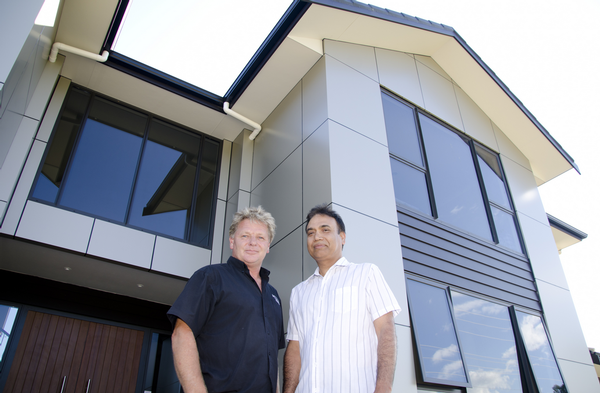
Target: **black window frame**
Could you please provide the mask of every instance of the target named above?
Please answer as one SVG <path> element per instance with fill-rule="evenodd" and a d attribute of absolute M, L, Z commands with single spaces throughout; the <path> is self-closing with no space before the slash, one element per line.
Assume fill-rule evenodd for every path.
<path fill-rule="evenodd" d="M 455 292 L 500 305 L 507 308 L 515 340 L 516 350 L 519 363 L 519 369 L 523 393 L 540 393 L 536 380 L 536 376 L 532 366 L 530 360 L 518 321 L 517 312 L 534 316 L 539 318 L 544 329 L 549 346 L 559 374 L 564 384 L 564 376 L 557 359 L 544 316 L 532 310 L 460 288 L 426 278 L 411 274 L 405 276 L 409 311 L 411 322 L 411 330 L 415 355 L 417 384 L 425 388 L 462 389 L 472 387 L 471 378 L 468 372 L 468 365 L 466 360 L 462 355 L 466 353 L 462 347 L 459 331 L 454 313 L 454 303 L 450 292 Z M 448 300 L 449 310 L 456 335 L 462 362 L 467 373 L 468 384 L 463 384 L 448 380 L 433 379 L 424 377 L 420 352 L 418 342 L 418 332 L 411 313 L 411 295 L 408 289 L 408 280 L 410 280 L 444 290 Z"/>
<path fill-rule="evenodd" d="M 214 234 L 214 223 L 216 214 L 223 146 L 222 140 L 210 136 L 180 124 L 147 111 L 125 103 L 117 99 L 105 95 L 83 86 L 72 83 L 65 97 L 48 141 L 38 169 L 28 196 L 28 200 L 54 207 L 151 234 L 211 250 Z M 147 118 L 133 178 L 131 183 L 124 221 L 119 221 L 85 211 L 60 205 L 59 200 L 64 187 L 64 180 L 59 189 L 54 203 L 35 197 L 34 193 L 45 162 L 57 133 L 57 129 L 63 116 L 69 97 L 74 89 L 89 93 L 90 97 L 83 117 L 75 136 L 75 140 L 70 149 L 64 171 L 63 179 L 68 179 L 74 157 L 92 106 L 92 101 L 96 97 L 122 107 L 123 109 L 145 115 Z M 170 235 L 150 229 L 128 223 L 132 206 L 136 184 L 142 165 L 142 161 L 153 121 L 164 123 L 173 127 L 200 140 L 198 161 L 195 170 L 191 205 L 189 209 L 189 215 L 186 219 L 184 234 L 183 238 Z M 202 164 L 202 153 L 206 140 L 216 145 L 217 152 L 214 184 L 211 199 L 211 208 L 208 226 L 209 234 L 205 245 L 193 241 L 193 227 L 198 196 L 198 186 Z"/>
<path fill-rule="evenodd" d="M 420 120 L 420 115 L 424 116 L 452 132 L 465 141 L 470 150 L 473 165 L 477 178 L 492 239 L 494 245 L 508 251 L 526 256 L 526 249 L 511 192 L 499 154 L 486 146 L 476 141 L 465 133 L 459 130 L 412 103 L 402 98 L 390 91 L 382 87 L 380 92 L 413 110 L 413 115 L 418 134 L 419 144 L 423 161 L 423 168 L 390 152 L 390 158 L 421 172 L 425 175 L 431 215 L 396 201 L 396 206 L 399 211 L 406 209 L 421 215 L 430 217 L 435 221 L 444 224 L 489 243 L 488 239 L 476 233 L 470 232 L 460 227 L 447 222 L 439 218 L 431 175 L 427 150 L 424 142 L 422 128 Z M 492 201 L 488 197 L 478 158 L 477 148 L 481 148 L 496 158 L 511 210 Z M 497 228 L 492 212 L 492 207 L 496 208 L 505 213 L 510 215 L 513 219 L 518 240 L 520 251 L 500 244 Z"/>

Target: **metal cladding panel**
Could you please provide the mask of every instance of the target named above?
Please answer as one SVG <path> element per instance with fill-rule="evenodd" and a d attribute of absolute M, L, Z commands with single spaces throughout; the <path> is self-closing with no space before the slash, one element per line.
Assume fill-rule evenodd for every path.
<path fill-rule="evenodd" d="M 413 213 L 404 210 L 398 212 L 399 227 L 405 271 L 450 285 L 456 288 L 461 288 L 517 305 L 540 311 L 541 307 L 530 265 L 526 257 L 500 248 L 471 236 Z"/>

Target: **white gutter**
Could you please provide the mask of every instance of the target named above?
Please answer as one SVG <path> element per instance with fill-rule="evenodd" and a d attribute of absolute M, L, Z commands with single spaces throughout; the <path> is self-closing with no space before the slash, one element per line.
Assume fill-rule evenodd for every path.
<path fill-rule="evenodd" d="M 55 42 L 52 47 L 49 57 L 49 61 L 53 63 L 55 62 L 59 51 L 60 50 L 68 52 L 84 57 L 100 62 L 106 62 L 109 55 L 109 51 L 103 51 L 102 55 L 100 55 L 77 48 L 68 45 L 60 42 Z"/>
<path fill-rule="evenodd" d="M 224 112 L 229 115 L 237 119 L 254 128 L 254 130 L 249 137 L 250 140 L 254 140 L 261 130 L 261 125 L 230 109 L 229 106 L 229 102 L 224 102 L 223 107 Z"/>

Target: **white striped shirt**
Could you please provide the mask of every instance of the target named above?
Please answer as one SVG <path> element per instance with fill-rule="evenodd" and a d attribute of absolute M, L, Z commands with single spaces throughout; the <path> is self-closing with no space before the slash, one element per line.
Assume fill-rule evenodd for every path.
<path fill-rule="evenodd" d="M 392 311 L 396 315 L 401 311 L 398 303 L 377 266 L 372 264 L 354 264 L 341 257 L 328 271 L 324 277 L 320 275 L 318 267 L 312 276 L 292 289 L 290 303 L 290 312 L 287 336 L 287 340 L 299 341 L 301 362 L 301 368 L 297 393 L 347 393 L 352 392 L 371 393 L 375 390 L 377 363 L 377 338 L 373 322 L 378 318 Z"/>

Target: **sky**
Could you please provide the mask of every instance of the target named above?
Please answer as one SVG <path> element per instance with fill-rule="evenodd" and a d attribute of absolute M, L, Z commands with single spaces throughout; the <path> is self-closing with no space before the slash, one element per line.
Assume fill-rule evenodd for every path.
<path fill-rule="evenodd" d="M 598 286 L 600 278 L 600 215 L 596 200 L 600 186 L 600 155 L 595 147 L 600 146 L 599 129 L 594 117 L 599 105 L 600 77 L 598 70 L 600 62 L 600 0 L 371 0 L 372 4 L 453 27 L 458 33 L 574 159 L 582 174 L 571 170 L 539 188 L 546 212 L 588 234 L 587 239 L 564 250 L 560 257 L 585 337 L 587 345 L 600 351 L 600 313 L 597 306 L 600 301 Z M 244 7 L 243 20 L 235 20 L 227 10 L 233 6 L 233 0 L 209 1 L 210 7 L 225 7 L 218 11 L 230 16 L 226 24 L 215 28 L 210 18 L 198 19 L 199 12 L 191 12 L 186 16 L 168 14 L 174 1 L 197 5 L 201 2 L 194 0 L 173 0 L 153 15 L 137 19 L 131 11 L 126 20 L 134 24 L 151 23 L 152 28 L 143 30 L 159 32 L 158 24 L 170 20 L 177 20 L 176 28 L 189 27 L 181 32 L 193 39 L 185 40 L 195 58 L 194 62 L 179 62 L 179 65 L 194 64 L 194 69 L 180 69 L 190 75 L 211 75 L 211 80 L 191 82 L 219 95 L 224 95 L 231 82 L 199 67 L 210 66 L 193 47 L 194 37 L 212 37 L 217 34 L 210 51 L 216 53 L 226 47 L 224 40 L 239 40 L 238 27 L 242 26 L 243 47 L 248 51 L 241 62 L 235 63 L 227 51 L 218 53 L 236 77 L 269 32 L 272 24 L 254 22 L 255 13 L 271 13 L 273 23 L 282 16 L 290 2 L 282 0 L 261 0 L 259 8 L 256 2 L 238 1 L 234 7 Z M 168 52 L 177 46 L 161 33 L 150 37 L 151 46 L 146 46 L 137 39 L 128 42 L 123 31 L 116 49 L 124 54 L 129 49 L 143 55 L 155 53 L 161 55 L 155 60 L 143 60 L 148 63 L 173 58 Z M 166 5 L 162 0 L 132 0 L 131 4 L 149 9 L 148 2 Z M 185 18 L 194 16 L 195 20 L 187 22 Z"/>

